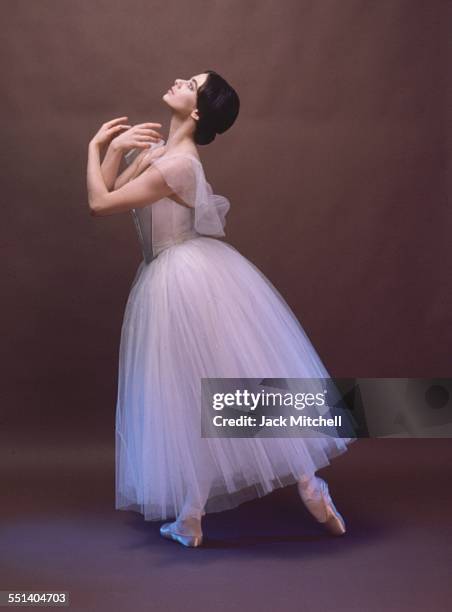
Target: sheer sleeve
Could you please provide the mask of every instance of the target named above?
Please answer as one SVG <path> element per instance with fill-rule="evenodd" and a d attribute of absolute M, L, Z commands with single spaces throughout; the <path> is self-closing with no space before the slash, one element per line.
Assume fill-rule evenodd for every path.
<path fill-rule="evenodd" d="M 129 151 L 125 154 L 124 158 L 128 166 L 129 165 L 130 165 L 138 155 L 141 151 L 142 150 L 138 148 L 134 148 Z"/>
<path fill-rule="evenodd" d="M 189 206 L 193 207 L 195 211 L 194 228 L 200 234 L 216 236 L 225 236 L 224 228 L 226 223 L 226 215 L 230 207 L 230 201 L 223 196 L 214 194 L 211 185 L 207 182 L 202 165 L 198 160 L 193 157 L 182 154 L 175 154 L 168 157 L 164 155 L 153 162 L 152 167 L 158 168 L 169 188 Z"/>

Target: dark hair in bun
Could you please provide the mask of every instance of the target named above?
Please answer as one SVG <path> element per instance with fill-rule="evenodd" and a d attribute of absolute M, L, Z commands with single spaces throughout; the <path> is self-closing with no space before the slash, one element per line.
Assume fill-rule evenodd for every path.
<path fill-rule="evenodd" d="M 199 117 L 194 134 L 194 140 L 196 144 L 203 145 L 208 144 L 213 141 L 217 134 L 221 134 L 231 127 L 238 115 L 240 106 L 240 101 L 237 93 L 229 84 L 226 80 L 213 70 L 204 70 L 208 75 L 203 85 L 199 88 L 197 96 L 197 106 Z"/>

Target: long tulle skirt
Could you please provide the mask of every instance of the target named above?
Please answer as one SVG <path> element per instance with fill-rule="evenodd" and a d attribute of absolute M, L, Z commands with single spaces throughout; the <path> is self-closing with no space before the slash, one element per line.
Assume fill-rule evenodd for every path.
<path fill-rule="evenodd" d="M 165 249 L 150 264 L 140 263 L 130 290 L 121 331 L 116 419 L 116 509 L 140 511 L 146 520 L 164 520 L 178 516 L 188 496 L 196 491 L 206 502 L 203 512 L 215 512 L 232 508 L 245 501 L 268 494 L 276 488 L 288 485 L 330 463 L 329 459 L 344 452 L 355 438 L 325 437 L 247 438 L 201 438 L 200 378 L 299 378 L 330 377 L 301 325 L 282 296 L 260 270 L 228 243 L 210 237 L 198 237 Z"/>

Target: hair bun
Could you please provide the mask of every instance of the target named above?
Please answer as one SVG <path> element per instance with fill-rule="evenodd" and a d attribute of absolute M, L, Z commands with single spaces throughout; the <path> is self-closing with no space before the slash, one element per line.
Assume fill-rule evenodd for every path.
<path fill-rule="evenodd" d="M 234 89 L 217 73 L 211 70 L 205 70 L 208 75 L 206 82 L 201 87 L 197 96 L 197 102 L 199 118 L 195 132 L 195 142 L 198 144 L 207 144 L 213 140 L 217 134 L 221 134 L 231 127 L 238 115 L 240 103 L 238 96 Z"/>

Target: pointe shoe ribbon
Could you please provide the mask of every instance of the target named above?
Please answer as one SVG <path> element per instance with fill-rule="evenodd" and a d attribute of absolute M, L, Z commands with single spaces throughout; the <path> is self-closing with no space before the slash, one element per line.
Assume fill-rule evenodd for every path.
<path fill-rule="evenodd" d="M 197 547 L 201 545 L 203 538 L 202 534 L 197 535 L 193 534 L 192 535 L 186 534 L 181 533 L 177 531 L 176 522 L 171 523 L 164 523 L 160 528 L 160 533 L 164 538 L 174 540 L 187 547 Z"/>
<path fill-rule="evenodd" d="M 298 485 L 299 494 L 310 513 L 334 535 L 341 535 L 346 532 L 345 521 L 335 506 L 331 498 L 327 483 L 322 479 L 316 476 L 316 480 L 318 487 L 313 494 L 312 490 L 308 492 Z"/>

